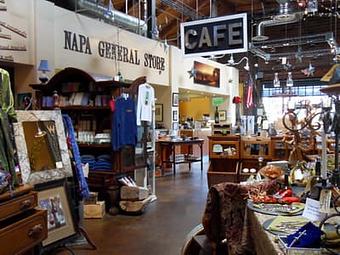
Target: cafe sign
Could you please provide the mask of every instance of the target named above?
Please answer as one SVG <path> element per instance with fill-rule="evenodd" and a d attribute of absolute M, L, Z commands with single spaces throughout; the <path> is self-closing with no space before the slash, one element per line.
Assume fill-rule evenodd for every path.
<path fill-rule="evenodd" d="M 245 52 L 248 50 L 247 43 L 248 45 L 247 26 L 247 13 L 225 16 L 214 18 L 181 23 L 181 47 L 182 51 L 185 56 L 207 56 L 221 54 L 227 54 Z"/>

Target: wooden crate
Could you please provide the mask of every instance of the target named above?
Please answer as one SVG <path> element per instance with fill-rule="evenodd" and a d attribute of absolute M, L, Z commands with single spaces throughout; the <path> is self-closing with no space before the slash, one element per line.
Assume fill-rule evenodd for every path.
<path fill-rule="evenodd" d="M 87 219 L 102 219 L 105 214 L 105 201 L 98 201 L 97 204 L 85 204 L 84 207 L 84 218 Z"/>
<path fill-rule="evenodd" d="M 235 160 L 226 162 L 227 161 L 221 160 L 221 164 L 216 164 L 216 160 L 214 160 L 210 165 L 207 174 L 208 182 L 208 186 L 209 188 L 213 185 L 224 182 L 229 182 L 238 183 L 238 174 L 239 162 Z M 223 163 L 224 167 L 221 167 Z"/>

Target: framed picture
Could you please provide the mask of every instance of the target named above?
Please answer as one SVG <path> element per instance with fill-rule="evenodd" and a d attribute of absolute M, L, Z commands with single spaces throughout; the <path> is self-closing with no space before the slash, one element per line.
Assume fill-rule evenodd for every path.
<path fill-rule="evenodd" d="M 173 110 L 172 115 L 173 122 L 178 122 L 178 110 Z"/>
<path fill-rule="evenodd" d="M 219 116 L 219 120 L 222 121 L 226 121 L 227 120 L 226 115 L 226 111 L 225 110 L 222 110 L 218 111 Z"/>
<path fill-rule="evenodd" d="M 65 185 L 59 185 L 38 192 L 38 206 L 39 208 L 47 210 L 47 219 L 48 237 L 42 243 L 43 247 L 53 243 L 65 238 L 72 236 L 76 233 L 71 212 L 68 199 L 66 194 Z"/>
<path fill-rule="evenodd" d="M 19 93 L 17 94 L 16 109 L 21 110 L 25 110 L 25 109 L 29 110 L 32 109 L 32 93 Z"/>
<path fill-rule="evenodd" d="M 194 61 L 194 70 L 196 70 L 196 74 L 194 77 L 194 83 L 205 85 L 218 88 L 220 87 L 220 69 L 213 66 L 211 66 L 207 64 Z"/>
<path fill-rule="evenodd" d="M 179 128 L 179 123 L 177 122 L 173 122 L 172 127 L 173 130 L 178 130 Z"/>
<path fill-rule="evenodd" d="M 176 107 L 177 106 L 179 105 L 179 93 L 172 93 L 172 106 Z"/>
<path fill-rule="evenodd" d="M 158 122 L 163 122 L 163 104 L 155 104 L 155 121 Z"/>
<path fill-rule="evenodd" d="M 67 144 L 64 129 L 62 117 L 60 110 L 48 111 L 20 111 L 17 112 L 17 123 L 13 124 L 14 133 L 17 150 L 19 164 L 23 183 L 28 183 L 32 185 L 48 182 L 66 177 L 72 176 L 72 168 L 69 156 Z"/>

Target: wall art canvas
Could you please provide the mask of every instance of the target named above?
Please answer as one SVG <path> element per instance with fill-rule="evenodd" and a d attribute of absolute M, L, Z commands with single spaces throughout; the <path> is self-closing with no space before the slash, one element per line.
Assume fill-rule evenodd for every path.
<path fill-rule="evenodd" d="M 195 61 L 194 62 L 194 71 L 195 69 L 194 83 L 210 86 L 219 88 L 220 86 L 220 69 L 213 66 Z"/>

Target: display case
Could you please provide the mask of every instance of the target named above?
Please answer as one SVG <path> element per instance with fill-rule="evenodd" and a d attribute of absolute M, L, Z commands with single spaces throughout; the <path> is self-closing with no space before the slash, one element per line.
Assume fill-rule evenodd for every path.
<path fill-rule="evenodd" d="M 272 159 L 273 161 L 280 160 L 288 160 L 289 156 L 289 149 L 288 144 L 283 141 L 283 137 L 281 136 L 274 136 L 272 137 L 271 138 L 271 151 Z"/>
<path fill-rule="evenodd" d="M 209 158 L 212 159 L 240 159 L 240 141 L 239 136 L 210 136 L 209 139 Z"/>
<path fill-rule="evenodd" d="M 272 158 L 271 151 L 271 140 L 270 138 L 258 137 L 242 137 L 241 142 L 241 155 L 242 159 L 257 159 L 261 157 L 266 160 L 268 160 Z"/>
<path fill-rule="evenodd" d="M 240 136 L 236 135 L 229 135 L 223 136 L 209 136 L 209 156 L 210 162 L 208 171 L 207 175 L 208 179 L 208 187 L 223 182 L 231 182 L 238 183 L 238 174 L 240 155 Z"/>

